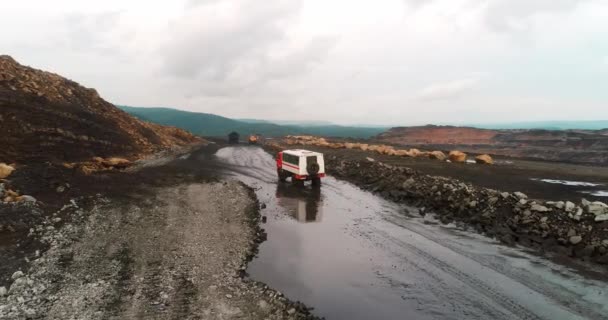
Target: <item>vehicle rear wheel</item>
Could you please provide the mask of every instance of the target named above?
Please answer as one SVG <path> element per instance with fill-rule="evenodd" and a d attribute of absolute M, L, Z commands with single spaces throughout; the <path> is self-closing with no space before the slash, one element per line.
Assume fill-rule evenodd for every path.
<path fill-rule="evenodd" d="M 277 169 L 278 177 L 280 182 L 285 182 L 287 178 L 287 174 L 284 170 L 280 169 Z"/>

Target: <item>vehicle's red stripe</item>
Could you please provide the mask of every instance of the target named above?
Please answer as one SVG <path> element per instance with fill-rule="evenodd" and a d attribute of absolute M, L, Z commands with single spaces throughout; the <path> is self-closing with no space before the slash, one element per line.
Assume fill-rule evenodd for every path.
<path fill-rule="evenodd" d="M 286 166 L 299 170 L 299 167 L 292 165 L 291 165 L 287 163 L 283 162 L 282 165 Z"/>

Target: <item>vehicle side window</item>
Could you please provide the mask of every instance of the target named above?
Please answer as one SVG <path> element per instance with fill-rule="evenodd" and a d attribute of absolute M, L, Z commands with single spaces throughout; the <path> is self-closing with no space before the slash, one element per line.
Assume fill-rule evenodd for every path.
<path fill-rule="evenodd" d="M 299 158 L 300 157 L 289 154 L 283 154 L 283 161 L 285 162 L 299 166 Z"/>

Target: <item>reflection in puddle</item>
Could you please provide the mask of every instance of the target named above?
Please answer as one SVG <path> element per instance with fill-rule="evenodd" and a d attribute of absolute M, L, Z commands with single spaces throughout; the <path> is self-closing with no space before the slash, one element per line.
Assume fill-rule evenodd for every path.
<path fill-rule="evenodd" d="M 551 179 L 546 179 L 532 178 L 531 180 L 554 184 L 560 184 L 568 186 L 576 186 L 593 187 L 601 185 L 602 184 L 588 182 L 574 181 L 563 180 Z"/>
<path fill-rule="evenodd" d="M 608 197 L 608 191 L 582 191 L 582 193 L 589 194 L 593 196 L 600 197 Z"/>
<path fill-rule="evenodd" d="M 279 183 L 277 186 L 276 193 L 277 203 L 282 207 L 288 210 L 292 217 L 293 217 L 299 222 L 305 223 L 312 222 L 321 222 L 322 218 L 322 213 L 321 188 L 307 188 L 286 183 Z"/>

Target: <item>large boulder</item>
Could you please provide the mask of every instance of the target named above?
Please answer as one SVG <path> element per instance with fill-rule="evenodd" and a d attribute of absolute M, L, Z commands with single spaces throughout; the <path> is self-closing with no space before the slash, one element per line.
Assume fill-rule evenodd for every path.
<path fill-rule="evenodd" d="M 396 150 L 395 153 L 396 156 L 411 157 L 412 157 L 412 154 L 407 150 Z"/>
<path fill-rule="evenodd" d="M 440 161 L 444 161 L 447 157 L 442 151 L 433 151 L 428 153 L 428 157 L 431 159 L 440 160 Z"/>
<path fill-rule="evenodd" d="M 106 159 L 103 163 L 103 165 L 110 167 L 121 168 L 125 168 L 131 165 L 131 161 L 128 160 L 123 158 L 114 157 Z"/>
<path fill-rule="evenodd" d="M 389 149 L 387 149 L 386 154 L 387 155 L 391 156 L 395 156 L 396 154 L 396 150 L 395 150 L 391 148 Z"/>
<path fill-rule="evenodd" d="M 603 214 L 608 214 L 608 205 L 598 201 L 594 202 L 591 202 L 587 203 L 586 207 L 585 207 L 588 213 L 594 214 L 596 216 L 605 215 Z"/>
<path fill-rule="evenodd" d="M 344 144 L 342 143 L 331 143 L 327 146 L 330 148 L 335 149 L 339 149 L 344 148 Z"/>
<path fill-rule="evenodd" d="M 418 149 L 413 148 L 409 150 L 409 154 L 410 153 L 412 157 L 416 157 L 420 155 L 421 153 L 422 152 Z"/>
<path fill-rule="evenodd" d="M 475 160 L 477 164 L 490 164 L 490 165 L 494 163 L 493 160 L 493 159 L 490 155 L 486 154 L 484 154 L 476 157 Z"/>
<path fill-rule="evenodd" d="M 4 179 L 11 175 L 12 173 L 15 169 L 13 166 L 5 164 L 6 163 L 0 163 L 0 179 Z"/>
<path fill-rule="evenodd" d="M 380 145 L 376 151 L 381 154 L 387 155 L 391 155 L 394 154 L 394 148 L 390 146 Z"/>
<path fill-rule="evenodd" d="M 468 156 L 464 153 L 460 151 L 454 150 L 455 151 L 451 151 L 448 156 L 450 161 L 456 163 L 463 163 L 466 161 L 467 157 Z"/>

